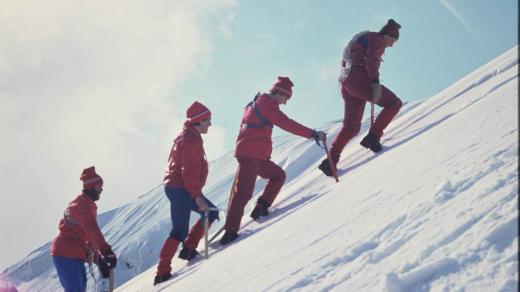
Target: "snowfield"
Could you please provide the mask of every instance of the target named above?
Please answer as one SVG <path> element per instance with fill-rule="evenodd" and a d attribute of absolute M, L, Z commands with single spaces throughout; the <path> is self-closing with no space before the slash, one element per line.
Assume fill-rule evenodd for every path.
<path fill-rule="evenodd" d="M 370 118 L 367 114 L 360 133 L 347 146 L 338 165 L 339 184 L 316 169 L 326 153 L 311 141 L 292 135 L 286 135 L 275 138 L 273 160 L 287 171 L 287 180 L 268 217 L 258 222 L 250 222 L 248 215 L 265 183 L 260 179 L 242 221 L 244 227 L 237 242 L 223 248 L 212 243 L 209 259 L 189 264 L 179 259 L 174 259 L 172 280 L 152 287 L 160 248 L 171 227 L 168 202 L 160 185 L 134 202 L 100 215 L 99 222 L 108 241 L 120 258 L 116 273 L 118 291 L 418 291 L 518 291 L 518 48 L 515 47 L 438 94 L 423 101 L 406 103 L 383 137 L 384 152 L 375 155 L 358 144 L 368 130 Z M 28 257 L 4 271 L 3 277 L 16 284 L 19 291 L 61 291 L 47 244 L 32 252 Z M 230 152 L 211 163 L 205 194 L 219 206 L 225 210 L 237 163 Z M 341 119 L 319 128 L 327 132 L 329 145 L 341 127 Z M 225 214 L 221 212 L 221 220 L 210 231 L 215 232 L 224 224 Z M 342 106 L 341 98 L 334 95 L 337 105 Z M 89 283 L 92 287 L 96 282 L 90 277 Z M 192 212 L 192 222 L 198 216 Z"/>

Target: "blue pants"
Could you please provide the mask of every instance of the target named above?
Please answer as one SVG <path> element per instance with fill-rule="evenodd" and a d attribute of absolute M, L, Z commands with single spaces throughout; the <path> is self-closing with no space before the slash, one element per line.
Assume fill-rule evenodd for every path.
<path fill-rule="evenodd" d="M 69 258 L 58 256 L 53 256 L 53 261 L 59 277 L 60 282 L 66 292 L 86 292 L 87 281 L 86 272 L 84 261 L 77 259 Z"/>
<path fill-rule="evenodd" d="M 203 212 L 200 212 L 198 207 L 195 201 L 186 189 L 182 188 L 165 187 L 165 191 L 166 195 L 170 201 L 170 208 L 172 224 L 172 229 L 169 236 L 181 242 L 185 240 L 188 235 L 189 229 L 190 214 L 193 210 L 202 216 Z M 209 221 L 211 224 L 214 220 L 219 219 L 219 215 L 218 211 L 209 211 Z M 207 204 L 212 208 L 216 208 L 214 204 L 204 197 L 203 197 Z"/>

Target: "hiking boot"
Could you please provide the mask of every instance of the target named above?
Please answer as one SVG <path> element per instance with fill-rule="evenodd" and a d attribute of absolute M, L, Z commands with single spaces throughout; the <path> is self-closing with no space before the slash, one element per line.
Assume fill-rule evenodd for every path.
<path fill-rule="evenodd" d="M 196 258 L 199 254 L 197 250 L 188 248 L 189 247 L 183 247 L 178 256 L 181 260 L 182 259 L 189 261 Z"/>
<path fill-rule="evenodd" d="M 262 199 L 258 199 L 255 207 L 252 212 L 251 211 L 250 217 L 256 220 L 261 216 L 266 216 L 269 214 L 268 211 L 269 206 L 267 202 L 266 201 Z"/>
<path fill-rule="evenodd" d="M 172 278 L 172 274 L 170 273 L 163 275 L 156 275 L 154 279 L 154 286 L 160 283 L 170 280 Z"/>
<path fill-rule="evenodd" d="M 222 238 L 221 237 L 220 243 L 221 245 L 225 245 L 235 240 L 238 236 L 238 234 L 236 233 L 231 233 L 226 231 Z"/>
<path fill-rule="evenodd" d="M 382 147 L 379 140 L 380 140 L 377 136 L 371 133 L 368 134 L 368 135 L 364 137 L 360 143 L 362 146 L 371 150 L 376 153 L 381 151 L 382 149 Z"/>
<path fill-rule="evenodd" d="M 328 159 L 324 159 L 321 164 L 320 164 L 318 168 L 327 176 L 333 176 L 333 173 L 331 168 L 330 167 L 329 161 Z"/>

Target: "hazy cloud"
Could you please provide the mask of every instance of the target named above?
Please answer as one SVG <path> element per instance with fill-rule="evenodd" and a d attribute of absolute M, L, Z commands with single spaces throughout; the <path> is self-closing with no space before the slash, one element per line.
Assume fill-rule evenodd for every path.
<path fill-rule="evenodd" d="M 14 228 L 31 231 L 17 234 L 16 238 L 4 235 L 0 260 L 0 268 L 4 268 L 36 245 L 51 239 L 56 233 L 57 220 L 67 203 L 80 189 L 79 176 L 83 167 L 94 165 L 105 180 L 105 190 L 100 206 L 100 210 L 114 207 L 133 198 L 161 182 L 171 141 L 181 128 L 186 107 L 193 101 L 180 92 L 183 83 L 211 63 L 212 35 L 218 33 L 223 22 L 229 21 L 225 13 L 231 13 L 234 5 L 233 1 L 204 0 L 176 1 L 63 1 L 22 1 L 3 3 L 0 13 L 0 111 L 3 123 L 0 127 L 0 174 L 3 193 L 0 203 L 2 207 L 0 226 L 5 235 L 14 232 Z M 224 131 L 215 126 L 204 140 L 212 146 L 207 155 L 214 158 L 224 150 Z"/>

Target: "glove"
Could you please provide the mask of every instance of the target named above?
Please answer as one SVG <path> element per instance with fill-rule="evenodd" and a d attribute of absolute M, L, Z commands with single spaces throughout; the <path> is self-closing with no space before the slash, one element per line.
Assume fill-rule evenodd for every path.
<path fill-rule="evenodd" d="M 326 139 L 326 133 L 322 131 L 317 131 L 313 130 L 312 134 L 312 138 L 319 144 L 325 137 Z"/>
<path fill-rule="evenodd" d="M 379 83 L 373 83 L 371 84 L 372 88 L 372 98 L 371 102 L 378 104 L 381 98 L 382 92 L 382 85 Z"/>
<path fill-rule="evenodd" d="M 102 278 L 109 278 L 110 274 L 110 268 L 108 262 L 103 259 L 104 258 L 99 257 L 96 264 L 97 264 L 99 270 L 102 276 Z"/>
<path fill-rule="evenodd" d="M 110 247 L 102 252 L 103 256 L 103 260 L 107 263 L 110 269 L 114 269 L 116 267 L 117 263 L 117 257 L 113 252 L 111 249 L 111 247 Z"/>
<path fill-rule="evenodd" d="M 196 198 L 195 197 L 195 201 L 201 212 L 207 212 L 209 210 L 209 206 L 208 205 L 204 199 L 202 195 Z"/>

